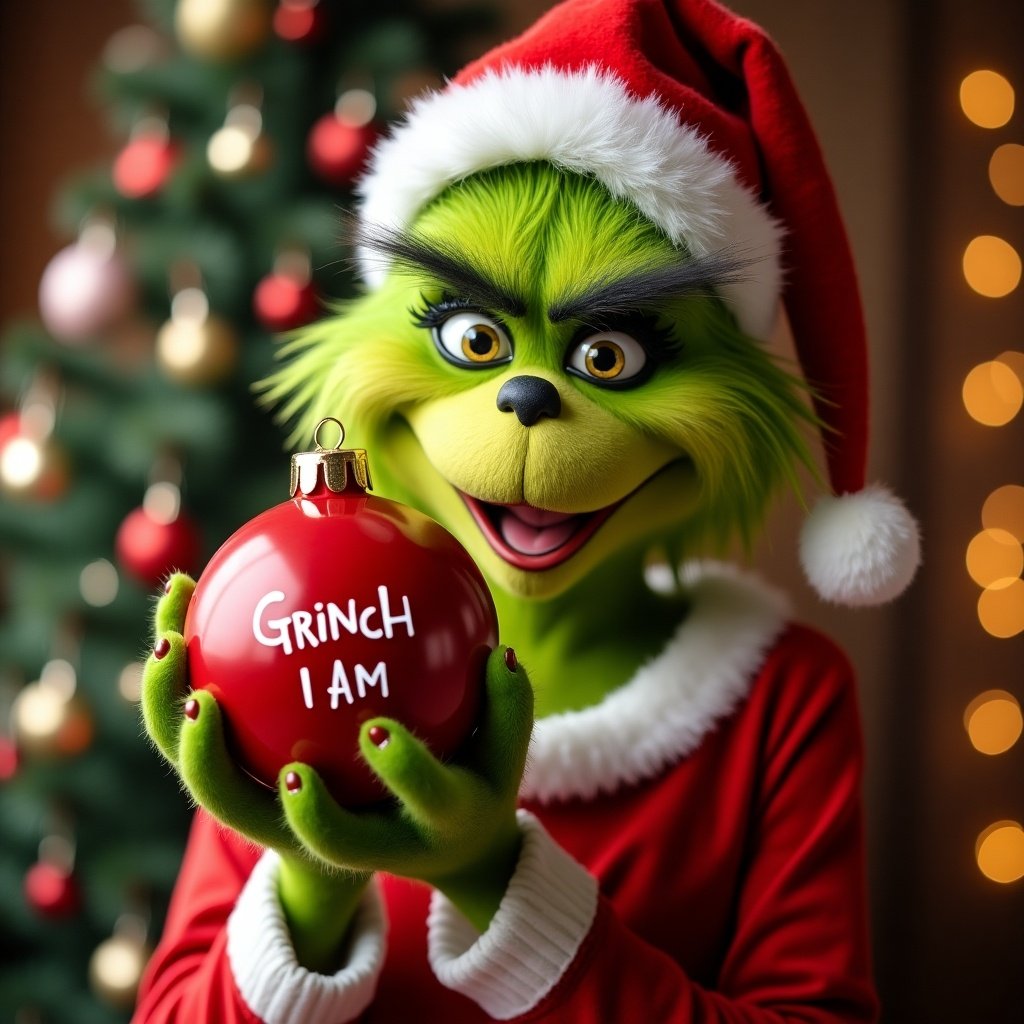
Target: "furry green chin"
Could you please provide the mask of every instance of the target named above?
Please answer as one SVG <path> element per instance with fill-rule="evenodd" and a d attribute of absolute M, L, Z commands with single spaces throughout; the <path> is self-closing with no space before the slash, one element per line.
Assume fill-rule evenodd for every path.
<path fill-rule="evenodd" d="M 686 457 L 673 460 L 658 469 L 633 490 L 602 509 L 589 513 L 587 522 L 579 524 L 581 539 L 563 558 L 552 559 L 546 567 L 524 568 L 501 556 L 478 523 L 463 493 L 433 466 L 410 424 L 396 416 L 381 433 L 373 466 L 382 493 L 406 501 L 433 517 L 455 536 L 475 560 L 491 587 L 522 598 L 548 599 L 566 592 L 615 555 L 685 531 L 685 521 L 698 503 L 698 485 L 695 469 Z"/>

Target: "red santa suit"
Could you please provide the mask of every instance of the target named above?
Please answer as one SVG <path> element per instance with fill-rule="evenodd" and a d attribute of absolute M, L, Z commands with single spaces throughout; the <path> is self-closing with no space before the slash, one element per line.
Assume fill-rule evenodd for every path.
<path fill-rule="evenodd" d="M 690 613 L 662 652 L 598 706 L 538 720 L 522 797 L 523 849 L 513 877 L 490 927 L 480 935 L 444 897 L 417 883 L 380 876 L 365 894 L 335 975 L 316 975 L 297 964 L 276 894 L 277 859 L 198 814 L 161 943 L 148 967 L 135 1022 L 222 1024 L 331 1024 L 428 1020 L 456 1024 L 501 1019 L 587 1024 L 642 1021 L 683 1024 L 872 1021 L 876 1016 L 866 933 L 860 790 L 861 744 L 855 689 L 848 662 L 830 641 L 811 629 L 788 623 L 779 597 L 752 580 L 719 567 L 692 577 Z"/>

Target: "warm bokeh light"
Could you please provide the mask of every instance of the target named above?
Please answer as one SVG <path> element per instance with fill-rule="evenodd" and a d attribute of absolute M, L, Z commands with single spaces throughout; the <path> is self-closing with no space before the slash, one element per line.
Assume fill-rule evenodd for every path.
<path fill-rule="evenodd" d="M 990 826 L 979 835 L 976 845 L 976 857 L 979 868 L 986 877 L 994 881 L 1006 884 L 1016 881 L 1024 876 L 1024 830 L 1017 821 L 999 821 Z"/>
<path fill-rule="evenodd" d="M 966 247 L 963 257 L 963 272 L 968 285 L 977 293 L 990 298 L 1000 298 L 1012 292 L 1020 282 L 1022 266 L 1019 254 L 1008 242 L 996 236 L 984 235 L 974 238 Z"/>
<path fill-rule="evenodd" d="M 972 369 L 965 379 L 962 390 L 962 398 L 967 412 L 978 422 L 988 426 L 1002 426 L 1014 418 L 1024 403 L 1024 385 L 1012 368 L 999 360 L 979 364 Z"/>
<path fill-rule="evenodd" d="M 124 667 L 118 677 L 118 691 L 122 698 L 129 703 L 137 703 L 141 698 L 144 665 L 139 662 L 131 662 Z"/>
<path fill-rule="evenodd" d="M 1023 385 L 1024 383 L 1024 352 L 1009 350 L 1002 353 L 997 357 L 996 361 L 1005 365 L 1011 369 L 1017 376 Z"/>
<path fill-rule="evenodd" d="M 1019 206 L 1024 205 L 1024 145 L 1013 143 L 1006 143 L 997 148 L 990 159 L 989 176 L 992 187 L 998 197 L 1008 205 Z"/>
<path fill-rule="evenodd" d="M 1024 728 L 1024 720 L 1019 703 L 1013 695 L 1004 690 L 990 690 L 979 695 L 970 702 L 964 713 L 964 724 L 972 744 L 979 752 L 989 755 L 998 755 L 1010 749 L 1019 739 Z"/>
<path fill-rule="evenodd" d="M 82 598 L 88 604 L 94 607 L 103 607 L 113 602 L 118 594 L 119 580 L 117 570 L 111 562 L 105 559 L 98 559 L 84 567 L 79 576 L 79 587 Z"/>
<path fill-rule="evenodd" d="M 998 488 L 989 495 L 984 504 L 982 512 L 982 523 L 986 529 L 1001 530 L 1007 531 L 1024 544 L 1024 485 L 1009 484 Z"/>
<path fill-rule="evenodd" d="M 1006 124 L 1013 115 L 1015 100 L 1014 90 L 1011 84 L 1003 75 L 991 70 L 984 69 L 975 71 L 965 77 L 960 86 L 960 103 L 965 116 L 975 125 L 985 128 L 999 128 Z"/>
<path fill-rule="evenodd" d="M 979 586 L 988 587 L 1001 584 L 1020 576 L 1024 567 L 1024 550 L 1015 536 L 1005 530 L 993 529 L 986 529 L 976 535 L 968 546 L 966 556 L 966 566 L 971 577 Z"/>
<path fill-rule="evenodd" d="M 978 617 L 983 628 L 991 635 L 998 638 L 1010 638 L 1024 631 L 1024 580 L 1017 578 L 1003 584 L 987 587 L 980 596 L 978 603 Z"/>

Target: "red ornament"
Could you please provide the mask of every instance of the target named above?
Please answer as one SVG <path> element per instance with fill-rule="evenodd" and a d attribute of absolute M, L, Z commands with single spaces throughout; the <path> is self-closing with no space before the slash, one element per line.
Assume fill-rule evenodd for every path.
<path fill-rule="evenodd" d="M 178 158 L 178 147 L 162 133 L 145 133 L 133 137 L 116 157 L 112 170 L 114 183 L 119 192 L 127 198 L 138 199 L 153 196 L 162 188 L 172 173 Z"/>
<path fill-rule="evenodd" d="M 288 42 L 304 44 L 312 43 L 322 38 L 327 25 L 325 7 L 317 0 L 282 0 L 273 15 L 273 28 L 278 37 Z"/>
<path fill-rule="evenodd" d="M 16 744 L 13 739 L 0 733 L 0 782 L 5 782 L 15 778 L 20 766 L 20 755 Z"/>
<path fill-rule="evenodd" d="M 267 330 L 276 332 L 289 330 L 305 325 L 318 317 L 320 311 L 312 284 L 278 272 L 271 272 L 260 281 L 254 293 L 254 311 L 259 321 Z"/>
<path fill-rule="evenodd" d="M 496 612 L 483 578 L 467 553 L 445 529 L 414 509 L 369 494 L 365 451 L 320 450 L 293 456 L 293 498 L 261 514 L 237 531 L 214 555 L 200 579 L 188 610 L 185 633 L 192 686 L 211 691 L 224 713 L 234 754 L 245 769 L 264 784 L 275 787 L 281 767 L 294 760 L 310 764 L 321 774 L 340 803 L 354 808 L 380 799 L 387 794 L 360 757 L 357 737 L 362 723 L 377 716 L 393 717 L 410 729 L 442 760 L 455 752 L 474 727 L 485 659 L 497 641 Z"/>
<path fill-rule="evenodd" d="M 313 124 L 307 143 L 307 155 L 311 166 L 321 178 L 334 185 L 349 186 L 362 171 L 371 149 L 380 133 L 373 123 L 357 124 L 340 118 L 333 112 L 322 117 Z"/>
<path fill-rule="evenodd" d="M 199 529 L 188 516 L 181 514 L 169 521 L 164 521 L 151 515 L 145 508 L 140 507 L 128 514 L 119 527 L 115 540 L 115 549 L 119 563 L 125 570 L 147 588 L 157 587 L 172 571 L 193 572 L 197 570 L 201 547 Z"/>
<path fill-rule="evenodd" d="M 71 871 L 47 861 L 39 861 L 30 867 L 24 878 L 24 891 L 27 902 L 40 915 L 53 918 L 65 918 L 77 913 L 81 903 L 81 895 L 76 879 Z"/>

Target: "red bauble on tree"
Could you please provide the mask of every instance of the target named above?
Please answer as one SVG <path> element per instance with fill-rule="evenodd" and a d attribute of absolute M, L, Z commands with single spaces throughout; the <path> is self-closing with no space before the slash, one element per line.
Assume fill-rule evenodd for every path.
<path fill-rule="evenodd" d="M 30 867 L 24 879 L 24 891 L 27 903 L 40 915 L 53 918 L 64 918 L 74 915 L 79 909 L 81 902 L 80 890 L 74 875 L 60 866 L 41 860 Z"/>
<path fill-rule="evenodd" d="M 158 483 L 149 488 L 142 506 L 130 512 L 120 525 L 115 540 L 115 548 L 118 560 L 123 569 L 148 588 L 154 587 L 174 571 L 193 572 L 197 570 L 201 546 L 200 532 L 192 519 L 181 511 L 177 488 L 170 484 Z"/>
<path fill-rule="evenodd" d="M 327 25 L 325 5 L 316 0 L 281 0 L 273 15 L 273 28 L 278 37 L 290 43 L 305 44 L 316 42 L 324 36 Z"/>
<path fill-rule="evenodd" d="M 147 121 L 138 127 L 131 138 L 115 159 L 112 169 L 113 181 L 119 192 L 127 198 L 136 199 L 148 198 L 158 193 L 170 177 L 178 161 L 180 148 L 169 138 L 166 125 L 158 121 Z"/>
<path fill-rule="evenodd" d="M 267 330 L 276 332 L 290 330 L 307 324 L 319 315 L 320 309 L 312 283 L 310 263 L 308 253 L 296 250 L 285 250 L 277 257 L 272 271 L 261 280 L 255 289 L 253 300 L 254 312 L 259 321 Z"/>
<path fill-rule="evenodd" d="M 307 154 L 311 167 L 324 180 L 334 185 L 349 187 L 364 168 L 370 152 L 380 133 L 372 120 L 376 104 L 371 94 L 359 89 L 346 92 L 339 99 L 334 110 L 314 123 L 307 141 Z"/>
<path fill-rule="evenodd" d="M 214 694 L 227 720 L 229 743 L 242 766 L 261 782 L 274 786 L 281 768 L 292 760 L 308 763 L 320 773 L 339 802 L 349 807 L 368 804 L 387 795 L 359 755 L 358 736 L 362 723 L 377 716 L 392 717 L 406 725 L 441 759 L 453 755 L 474 727 L 486 655 L 497 642 L 496 612 L 481 574 L 460 544 L 433 520 L 406 506 L 368 494 L 369 478 L 365 451 L 320 448 L 292 457 L 292 498 L 246 523 L 213 557 L 199 582 L 188 611 L 185 628 L 191 684 Z"/>

